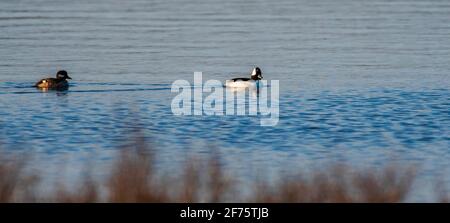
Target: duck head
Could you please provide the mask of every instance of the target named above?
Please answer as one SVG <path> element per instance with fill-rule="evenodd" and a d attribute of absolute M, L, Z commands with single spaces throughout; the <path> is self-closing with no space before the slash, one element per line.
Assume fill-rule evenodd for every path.
<path fill-rule="evenodd" d="M 262 77 L 261 69 L 258 68 L 260 67 L 256 67 L 254 68 L 253 68 L 251 76 L 252 78 L 252 80 L 260 80 L 264 77 Z"/>
<path fill-rule="evenodd" d="M 65 70 L 61 70 L 57 72 L 56 77 L 58 79 L 73 79 L 67 75 L 69 74 L 65 71 Z"/>
<path fill-rule="evenodd" d="M 259 67 L 255 67 L 252 71 L 251 75 L 251 79 L 254 80 L 259 80 L 263 79 L 263 77 L 261 71 Z"/>

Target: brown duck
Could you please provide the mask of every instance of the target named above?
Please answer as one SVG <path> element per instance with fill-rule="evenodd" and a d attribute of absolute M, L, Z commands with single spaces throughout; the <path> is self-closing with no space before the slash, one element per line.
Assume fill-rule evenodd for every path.
<path fill-rule="evenodd" d="M 56 78 L 47 78 L 40 80 L 33 86 L 42 89 L 53 89 L 58 90 L 63 89 L 67 89 L 69 85 L 67 81 L 67 79 L 73 79 L 67 75 L 69 74 L 64 70 L 57 71 Z"/>

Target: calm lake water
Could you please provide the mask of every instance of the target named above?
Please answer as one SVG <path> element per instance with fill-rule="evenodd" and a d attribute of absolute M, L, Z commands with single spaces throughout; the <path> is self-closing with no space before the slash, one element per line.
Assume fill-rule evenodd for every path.
<path fill-rule="evenodd" d="M 211 147 L 218 148 L 231 168 L 243 171 L 289 169 L 296 165 L 307 167 L 338 160 L 354 165 L 378 166 L 394 161 L 421 164 L 421 179 L 442 175 L 450 180 L 450 9 L 450 1 L 393 1 L 381 0 L 359 1 L 341 0 L 301 1 L 293 0 L 271 1 L 210 0 L 206 1 L 121 1 L 117 0 L 81 1 L 31 0 L 27 1 L 3 0 L 0 4 L 0 141 L 6 150 L 30 150 L 39 158 L 35 165 L 41 169 L 59 163 L 69 163 L 69 171 L 75 172 L 83 166 L 83 161 L 93 153 L 101 160 L 109 160 L 119 144 L 129 137 L 128 133 L 137 122 L 160 151 L 159 159 L 163 165 L 169 166 L 185 158 L 187 151 L 199 154 L 209 153 Z M 255 65 L 261 67 L 265 80 L 280 80 L 280 121 L 276 127 L 259 126 L 260 116 L 174 116 L 169 107 L 175 94 L 170 91 L 172 82 L 179 79 L 192 81 L 194 71 L 202 71 L 205 79 L 225 80 L 232 77 L 247 75 Z M 43 93 L 29 86 L 42 77 L 53 76 L 58 69 L 65 69 L 73 79 L 68 91 Z"/>

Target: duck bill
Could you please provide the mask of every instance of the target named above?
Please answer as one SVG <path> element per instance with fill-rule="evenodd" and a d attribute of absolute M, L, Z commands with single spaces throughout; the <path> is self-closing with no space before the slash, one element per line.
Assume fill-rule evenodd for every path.
<path fill-rule="evenodd" d="M 67 76 L 67 79 L 73 79 L 71 77 Z"/>

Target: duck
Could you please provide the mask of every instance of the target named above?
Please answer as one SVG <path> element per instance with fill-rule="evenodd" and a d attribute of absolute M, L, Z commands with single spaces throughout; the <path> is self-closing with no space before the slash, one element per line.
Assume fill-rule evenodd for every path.
<path fill-rule="evenodd" d="M 33 86 L 42 89 L 49 89 L 60 90 L 67 89 L 69 85 L 67 79 L 71 79 L 73 78 L 69 77 L 67 71 L 63 70 L 61 70 L 56 73 L 56 78 L 46 78 L 42 79 Z"/>
<path fill-rule="evenodd" d="M 260 68 L 258 67 L 254 67 L 250 75 L 250 78 L 234 78 L 230 80 L 227 80 L 225 86 L 231 88 L 257 88 L 261 86 L 260 80 L 263 79 L 262 73 Z"/>

